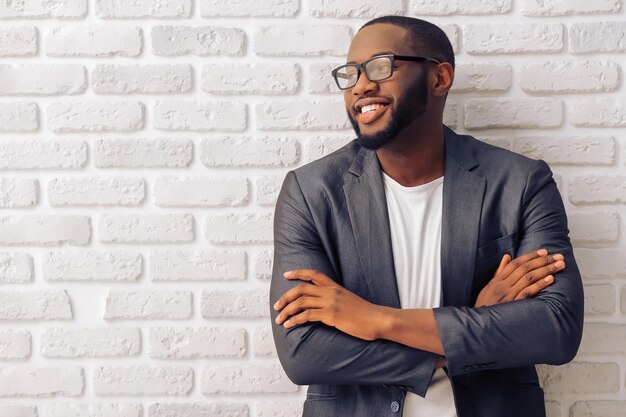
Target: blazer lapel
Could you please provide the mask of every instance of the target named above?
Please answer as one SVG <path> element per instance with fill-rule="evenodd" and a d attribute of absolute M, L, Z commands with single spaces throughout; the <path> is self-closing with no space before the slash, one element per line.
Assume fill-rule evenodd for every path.
<path fill-rule="evenodd" d="M 396 279 L 393 257 L 388 213 L 380 165 L 374 151 L 361 148 L 348 172 L 344 175 L 344 191 L 359 258 L 367 281 L 373 303 L 396 308 L 400 308 L 400 303 Z"/>
<path fill-rule="evenodd" d="M 456 134 L 446 127 L 444 133 L 446 152 L 443 195 L 442 231 L 441 244 L 442 306 L 465 306 L 470 302 L 478 240 L 482 206 L 486 185 L 485 180 L 470 171 L 478 164 L 468 146 L 467 140 Z"/>

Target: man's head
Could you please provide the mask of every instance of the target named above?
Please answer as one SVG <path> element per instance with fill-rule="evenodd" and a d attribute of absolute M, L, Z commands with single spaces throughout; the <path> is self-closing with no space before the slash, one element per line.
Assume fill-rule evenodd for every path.
<path fill-rule="evenodd" d="M 431 118 L 436 117 L 441 122 L 446 96 L 452 82 L 454 67 L 454 56 L 450 42 L 442 30 L 429 22 L 407 17 L 387 16 L 372 20 L 362 27 L 352 41 L 347 60 L 348 64 L 359 64 L 379 55 L 395 55 L 401 58 L 371 61 L 365 65 L 343 68 L 338 75 L 344 89 L 344 98 L 350 120 L 362 146 L 376 149 L 390 142 L 401 132 L 427 115 Z"/>

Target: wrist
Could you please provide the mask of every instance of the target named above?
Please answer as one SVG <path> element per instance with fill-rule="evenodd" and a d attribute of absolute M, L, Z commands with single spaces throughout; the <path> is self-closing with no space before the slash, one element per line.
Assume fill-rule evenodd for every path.
<path fill-rule="evenodd" d="M 392 333 L 393 331 L 395 315 L 394 312 L 396 310 L 390 307 L 382 306 L 377 306 L 376 317 L 374 321 L 374 332 L 377 339 L 388 339 L 388 335 Z"/>

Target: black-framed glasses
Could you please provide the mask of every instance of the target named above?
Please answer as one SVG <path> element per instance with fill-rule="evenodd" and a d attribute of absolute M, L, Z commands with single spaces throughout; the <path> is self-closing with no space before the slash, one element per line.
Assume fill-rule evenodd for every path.
<path fill-rule="evenodd" d="M 351 63 L 340 66 L 332 70 L 332 75 L 339 89 L 344 90 L 349 89 L 355 86 L 360 76 L 362 69 L 368 80 L 375 82 L 384 80 L 391 77 L 393 74 L 394 61 L 398 60 L 418 62 L 433 62 L 437 64 L 442 62 L 432 57 L 420 56 L 410 56 L 387 54 L 375 56 L 359 64 L 355 63 Z"/>

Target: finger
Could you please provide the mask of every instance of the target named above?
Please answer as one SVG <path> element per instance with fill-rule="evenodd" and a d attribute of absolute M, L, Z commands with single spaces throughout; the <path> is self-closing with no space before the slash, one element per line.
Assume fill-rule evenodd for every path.
<path fill-rule="evenodd" d="M 292 288 L 284 293 L 276 302 L 273 307 L 276 310 L 280 310 L 290 303 L 302 296 L 313 296 L 318 297 L 322 295 L 322 289 L 314 285 L 306 283 L 301 283 Z"/>
<path fill-rule="evenodd" d="M 336 284 L 333 280 L 322 272 L 312 269 L 296 269 L 284 273 L 284 277 L 289 280 L 298 279 L 311 282 L 317 285 L 322 286 L 326 286 Z"/>
<path fill-rule="evenodd" d="M 322 308 L 324 304 L 322 299 L 319 297 L 302 296 L 285 306 L 275 320 L 276 324 L 282 324 L 286 320 L 295 315 L 301 311 L 314 308 Z"/>
<path fill-rule="evenodd" d="M 283 323 L 284 328 L 292 328 L 298 325 L 303 324 L 307 322 L 311 322 L 322 321 L 321 318 L 322 317 L 319 309 L 314 309 L 310 310 L 305 310 L 297 315 L 293 316 Z"/>
<path fill-rule="evenodd" d="M 565 268 L 565 261 L 559 260 L 548 265 L 533 270 L 522 275 L 520 279 L 513 285 L 514 293 L 519 293 L 525 288 L 530 286 L 537 282 L 546 277 L 557 273 Z"/>
<path fill-rule="evenodd" d="M 540 249 L 535 251 L 531 251 L 514 259 L 506 265 L 499 275 L 499 278 L 504 279 L 508 278 L 518 267 L 523 267 L 525 263 L 533 259 L 547 256 L 548 252 L 544 249 Z"/>
<path fill-rule="evenodd" d="M 501 260 L 501 261 L 498 268 L 495 273 L 494 276 L 500 273 L 505 266 L 510 262 L 511 258 L 512 257 L 508 254 L 505 254 Z"/>
<path fill-rule="evenodd" d="M 504 280 L 511 286 L 515 285 L 523 276 L 535 270 L 564 259 L 563 255 L 559 254 L 553 254 L 555 255 L 535 256 L 537 257 L 526 258 L 525 256 L 517 258 L 510 262 L 500 275 L 500 279 Z M 512 267 L 516 268 L 511 271 Z"/>
<path fill-rule="evenodd" d="M 535 296 L 542 290 L 550 285 L 554 282 L 554 276 L 550 275 L 540 280 L 534 284 L 522 290 L 515 298 L 515 300 L 519 300 L 524 299 L 531 298 Z"/>

